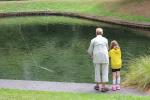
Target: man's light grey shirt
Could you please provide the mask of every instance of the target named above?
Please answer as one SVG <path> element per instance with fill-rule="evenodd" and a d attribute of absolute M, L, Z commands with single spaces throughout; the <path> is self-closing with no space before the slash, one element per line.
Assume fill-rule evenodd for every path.
<path fill-rule="evenodd" d="M 104 37 L 100 36 L 102 35 L 97 35 L 96 37 L 92 39 L 89 47 L 88 52 L 92 57 L 93 59 L 93 63 L 109 63 L 108 48 L 108 40 Z"/>

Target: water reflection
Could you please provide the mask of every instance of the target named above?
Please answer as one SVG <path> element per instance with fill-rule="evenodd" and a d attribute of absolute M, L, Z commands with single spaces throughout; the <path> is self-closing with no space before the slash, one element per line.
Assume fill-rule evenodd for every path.
<path fill-rule="evenodd" d="M 90 41 L 95 35 L 95 30 L 96 26 L 90 26 L 72 25 L 54 24 L 40 25 L 17 25 L 5 26 L 1 25 L 0 28 L 0 78 L 13 79 L 35 80 L 54 81 L 58 81 L 81 82 L 93 82 L 94 75 L 93 69 L 93 65 L 91 60 L 88 56 L 86 51 L 89 45 Z M 123 52 L 123 56 L 124 66 L 129 60 L 142 55 L 149 54 L 150 39 L 139 35 L 134 33 L 138 32 L 124 27 L 117 26 L 119 27 L 114 27 L 110 25 L 104 26 L 100 24 L 104 30 L 104 34 L 110 41 L 115 39 L 119 42 Z"/>

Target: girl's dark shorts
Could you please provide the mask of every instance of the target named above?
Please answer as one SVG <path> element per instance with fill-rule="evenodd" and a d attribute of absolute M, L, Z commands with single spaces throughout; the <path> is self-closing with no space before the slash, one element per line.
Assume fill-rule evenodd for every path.
<path fill-rule="evenodd" d="M 112 72 L 115 72 L 120 71 L 120 67 L 119 69 L 112 69 Z"/>

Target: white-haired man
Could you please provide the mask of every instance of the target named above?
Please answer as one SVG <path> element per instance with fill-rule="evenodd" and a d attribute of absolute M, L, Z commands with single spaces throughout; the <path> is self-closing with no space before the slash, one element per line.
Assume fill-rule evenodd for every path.
<path fill-rule="evenodd" d="M 108 83 L 108 73 L 109 67 L 108 69 L 109 63 L 108 48 L 108 41 L 105 37 L 101 36 L 103 35 L 103 29 L 101 28 L 97 28 L 96 31 L 96 37 L 92 39 L 88 50 L 89 55 L 90 55 L 93 60 L 94 65 L 95 69 L 95 80 L 96 84 L 95 88 L 96 90 L 100 90 L 101 89 L 102 92 L 105 92 L 109 90 L 105 85 L 107 81 Z M 100 84 L 101 84 L 101 88 L 100 89 Z"/>

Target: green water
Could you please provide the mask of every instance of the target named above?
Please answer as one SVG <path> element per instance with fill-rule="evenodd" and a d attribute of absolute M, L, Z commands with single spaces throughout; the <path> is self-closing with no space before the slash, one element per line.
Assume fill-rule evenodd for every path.
<path fill-rule="evenodd" d="M 136 58 L 143 55 L 150 55 L 150 38 L 140 35 L 143 34 L 147 34 L 147 32 L 139 30 L 130 29 L 125 27 L 110 25 L 99 23 L 95 25 L 69 24 L 55 23 L 48 22 L 50 23 L 38 24 L 40 23 L 28 24 L 22 24 L 6 25 L 0 24 L 0 79 L 14 79 L 29 80 L 52 81 L 56 81 L 79 82 L 94 82 L 94 68 L 92 62 L 92 60 L 88 57 L 87 52 L 88 47 L 91 39 L 95 36 L 95 29 L 98 25 L 104 29 L 104 36 L 108 38 L 109 42 L 114 39 L 118 41 L 122 50 L 123 60 L 123 73 L 127 73 L 127 68 L 128 68 L 126 64 L 132 59 Z"/>

